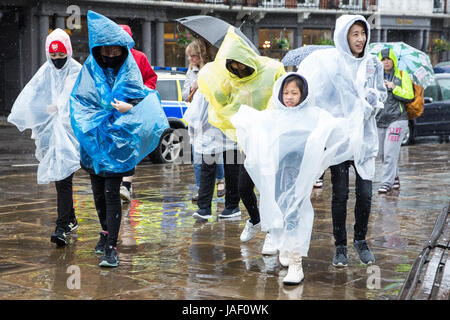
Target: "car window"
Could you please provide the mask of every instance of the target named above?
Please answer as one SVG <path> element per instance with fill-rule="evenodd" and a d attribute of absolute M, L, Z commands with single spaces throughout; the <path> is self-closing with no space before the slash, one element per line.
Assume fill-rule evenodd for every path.
<path fill-rule="evenodd" d="M 438 81 L 441 91 L 442 96 L 442 100 L 450 100 L 450 78 L 445 78 L 441 79 L 438 79 Z"/>
<path fill-rule="evenodd" d="M 176 80 L 166 80 L 162 79 L 157 81 L 156 89 L 159 93 L 161 98 L 161 100 L 165 100 L 178 101 L 178 96 L 177 85 Z"/>
<path fill-rule="evenodd" d="M 424 97 L 429 97 L 433 99 L 433 101 L 438 101 L 439 99 L 438 85 L 437 85 L 436 81 L 433 81 L 433 83 L 424 89 Z"/>

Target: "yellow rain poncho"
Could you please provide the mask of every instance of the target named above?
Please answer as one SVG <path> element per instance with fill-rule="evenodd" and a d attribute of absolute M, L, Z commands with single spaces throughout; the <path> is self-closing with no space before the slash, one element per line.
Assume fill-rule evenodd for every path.
<path fill-rule="evenodd" d="M 209 123 L 215 127 L 219 128 L 224 134 L 234 141 L 236 141 L 236 136 L 235 129 L 229 119 L 239 110 L 241 105 L 248 105 L 258 110 L 262 110 L 266 109 L 270 99 L 275 81 L 285 73 L 283 64 L 269 57 L 262 57 L 255 53 L 247 43 L 234 32 L 234 28 L 230 27 L 218 52 L 214 61 L 205 65 L 199 73 L 198 82 L 199 90 L 210 104 L 208 115 Z M 254 72 L 249 76 L 241 78 L 229 72 L 226 67 L 226 59 L 231 59 L 241 63 L 254 69 Z"/>

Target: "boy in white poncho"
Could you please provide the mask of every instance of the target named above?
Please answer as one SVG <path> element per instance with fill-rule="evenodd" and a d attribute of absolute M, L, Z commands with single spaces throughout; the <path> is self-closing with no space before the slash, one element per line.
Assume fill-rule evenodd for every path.
<path fill-rule="evenodd" d="M 312 187 L 316 180 L 328 166 L 339 163 L 351 155 L 348 131 L 348 120 L 335 118 L 325 111 L 312 105 L 308 93 L 308 84 L 303 77 L 295 73 L 288 73 L 276 81 L 271 100 L 274 109 L 259 111 L 247 106 L 241 106 L 237 114 L 230 119 L 235 127 L 238 143 L 246 154 L 245 167 L 260 192 L 261 229 L 270 232 L 273 244 L 280 251 L 280 261 L 283 266 L 289 265 L 288 275 L 282 280 L 286 284 L 298 284 L 303 280 L 302 257 L 307 257 L 314 217 L 314 213 L 310 199 Z"/>
<path fill-rule="evenodd" d="M 67 33 L 61 29 L 56 29 L 46 38 L 46 54 L 47 60 L 24 88 L 13 105 L 8 121 L 17 126 L 20 131 L 31 129 L 33 138 L 36 144 L 35 156 L 39 162 L 37 177 L 38 184 L 47 184 L 54 180 L 57 192 L 57 207 L 58 215 L 55 232 L 51 236 L 51 241 L 60 246 L 66 245 L 66 235 L 78 227 L 73 206 L 72 192 L 72 180 L 74 172 L 80 168 L 79 145 L 74 135 L 70 122 L 69 97 L 81 67 L 79 63 L 72 58 L 72 49 L 70 39 Z"/>
<path fill-rule="evenodd" d="M 378 137 L 375 116 L 379 109 L 383 108 L 383 103 L 387 95 L 383 77 L 383 67 L 376 57 L 369 54 L 368 45 L 370 38 L 370 27 L 364 17 L 359 15 L 344 15 L 337 19 L 334 35 L 335 48 L 316 51 L 303 60 L 299 67 L 298 72 L 304 75 L 310 85 L 311 97 L 315 105 L 328 111 L 334 116 L 348 118 L 350 132 L 352 155 L 343 162 L 331 168 L 333 233 L 335 238 L 335 253 L 333 261 L 333 265 L 338 267 L 347 265 L 346 211 L 349 189 L 349 166 L 354 166 L 356 175 L 356 194 L 354 240 L 354 246 L 360 257 L 361 262 L 365 264 L 373 263 L 375 259 L 368 246 L 366 238 L 371 207 L 372 187 L 372 181 L 375 169 L 375 158 L 378 152 Z"/>

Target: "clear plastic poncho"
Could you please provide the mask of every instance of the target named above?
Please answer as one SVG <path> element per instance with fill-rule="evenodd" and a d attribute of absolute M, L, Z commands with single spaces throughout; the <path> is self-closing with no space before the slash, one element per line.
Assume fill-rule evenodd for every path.
<path fill-rule="evenodd" d="M 264 57 L 257 55 L 246 42 L 234 32 L 234 27 L 230 27 L 221 45 L 214 61 L 205 65 L 199 72 L 198 81 L 199 90 L 210 104 L 208 115 L 209 122 L 215 127 L 220 129 L 224 134 L 236 142 L 235 130 L 229 119 L 238 111 L 242 104 L 248 105 L 258 110 L 263 110 L 267 107 L 272 91 L 273 85 L 278 78 L 285 73 L 283 64 L 269 57 Z M 226 68 L 226 59 L 231 59 L 239 62 L 254 69 L 254 72 L 248 77 L 241 78 L 229 72 Z"/>
<path fill-rule="evenodd" d="M 159 94 L 154 90 L 147 88 L 143 83 L 140 71 L 130 51 L 134 44 L 133 38 L 117 24 L 105 17 L 89 10 L 87 15 L 89 34 L 90 55 L 84 64 L 71 95 L 71 116 L 72 126 L 80 144 L 81 163 L 87 168 L 94 170 L 96 174 L 105 173 L 122 173 L 132 170 L 141 160 L 158 146 L 161 136 L 165 129 L 169 128 L 169 124 L 161 106 Z M 116 76 L 112 77 L 99 66 L 92 53 L 93 47 L 116 45 L 128 48 L 128 56 L 121 66 Z M 122 114 L 110 105 L 114 98 L 118 100 L 127 102 L 134 99 L 143 99 L 130 110 Z"/>
<path fill-rule="evenodd" d="M 208 112 L 209 104 L 198 90 L 194 95 L 193 99 L 185 113 L 183 119 L 188 123 L 188 132 L 190 137 L 190 141 L 196 153 L 205 154 L 216 154 L 221 153 L 227 150 L 232 150 L 237 149 L 237 144 L 223 134 L 221 130 L 211 125 L 208 120 Z"/>
<path fill-rule="evenodd" d="M 37 184 L 47 184 L 53 181 L 59 181 L 64 179 L 80 168 L 79 145 L 75 137 L 70 123 L 69 106 L 69 97 L 82 65 L 72 58 L 72 50 L 70 38 L 66 32 L 61 29 L 56 29 L 47 36 L 45 48 L 47 61 L 43 64 L 21 92 L 14 103 L 8 121 L 17 126 L 20 131 L 31 129 L 32 133 L 31 137 L 35 140 L 36 147 L 35 156 L 39 162 L 37 174 Z M 51 60 L 49 53 L 49 45 L 56 40 L 64 44 L 67 51 L 67 61 L 61 69 L 57 69 Z"/>
<path fill-rule="evenodd" d="M 350 124 L 352 132 L 351 138 L 352 156 L 348 160 L 354 160 L 358 172 L 362 179 L 373 180 L 375 169 L 375 158 L 378 152 L 378 137 L 375 116 L 378 111 L 384 107 L 383 103 L 387 97 L 387 93 L 383 79 L 383 66 L 376 58 L 368 52 L 368 44 L 370 40 L 370 27 L 365 18 L 359 15 L 344 15 L 337 19 L 334 36 L 335 48 L 320 50 L 315 51 L 301 62 L 297 71 L 307 79 L 311 97 L 311 103 L 329 112 L 336 117 L 344 117 L 351 120 Z M 363 57 L 355 58 L 352 54 L 347 41 L 347 35 L 351 26 L 358 20 L 362 21 L 366 24 L 367 40 Z"/>
<path fill-rule="evenodd" d="M 327 167 L 344 161 L 351 153 L 347 119 L 333 117 L 330 113 L 312 105 L 308 94 L 305 100 L 295 107 L 285 107 L 279 97 L 282 84 L 286 77 L 293 74 L 299 76 L 295 73 L 288 73 L 276 82 L 273 89 L 272 102 L 274 109 L 259 111 L 247 106 L 242 106 L 237 113 L 231 120 L 236 129 L 238 143 L 246 155 L 244 164 L 246 169 L 260 193 L 260 204 L 261 226 L 263 231 L 270 231 L 274 239 L 274 245 L 280 250 L 298 253 L 302 256 L 307 256 L 314 219 L 314 213 L 310 198 L 313 185 Z"/>

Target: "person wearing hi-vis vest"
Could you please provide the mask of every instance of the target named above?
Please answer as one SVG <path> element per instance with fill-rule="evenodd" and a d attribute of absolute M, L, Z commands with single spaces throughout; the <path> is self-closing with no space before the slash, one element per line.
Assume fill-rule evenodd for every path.
<path fill-rule="evenodd" d="M 414 92 L 411 80 L 406 70 L 399 71 L 397 57 L 391 48 L 385 48 L 377 55 L 384 68 L 384 79 L 388 94 L 384 107 L 376 117 L 379 139 L 379 152 L 378 156 L 382 162 L 382 183 L 378 190 L 379 193 L 387 193 L 394 189 L 400 189 L 400 184 L 398 169 L 398 162 L 402 140 L 408 129 L 408 114 L 404 103 L 414 100 Z"/>

